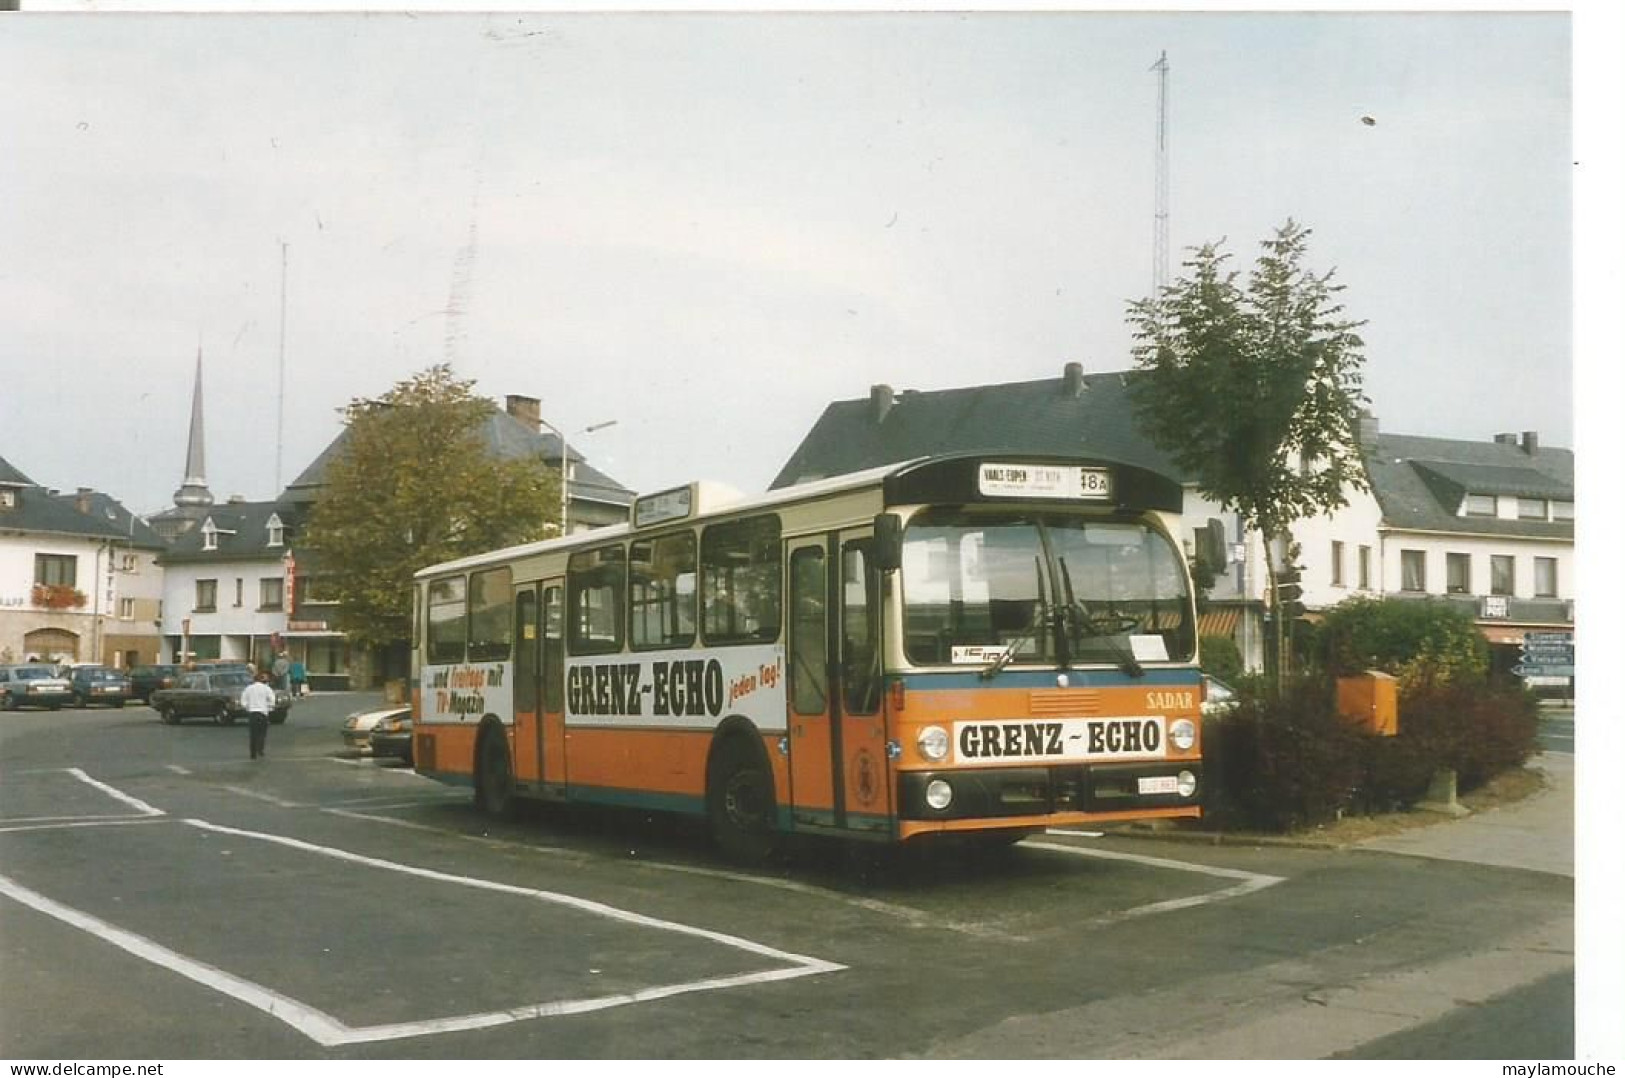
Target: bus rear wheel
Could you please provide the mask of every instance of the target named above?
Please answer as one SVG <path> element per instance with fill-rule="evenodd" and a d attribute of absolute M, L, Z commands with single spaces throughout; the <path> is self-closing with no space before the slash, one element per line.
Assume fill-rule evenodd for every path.
<path fill-rule="evenodd" d="M 776 805 L 772 774 L 761 748 L 742 736 L 727 738 L 718 746 L 708 768 L 707 813 L 711 834 L 717 846 L 730 859 L 746 863 L 758 863 L 768 858 L 778 846 L 780 837 L 775 825 Z"/>
<path fill-rule="evenodd" d="M 509 818 L 513 813 L 516 803 L 513 773 L 505 736 L 499 727 L 485 730 L 479 741 L 475 793 L 475 805 L 483 814 L 496 818 Z"/>

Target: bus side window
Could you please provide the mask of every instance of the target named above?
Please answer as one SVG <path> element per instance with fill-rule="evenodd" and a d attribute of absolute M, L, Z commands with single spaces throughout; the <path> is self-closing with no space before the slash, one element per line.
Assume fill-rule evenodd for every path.
<path fill-rule="evenodd" d="M 635 650 L 691 647 L 694 641 L 696 590 L 695 537 L 692 532 L 682 532 L 656 538 L 634 541 L 630 549 L 631 646 Z"/>
<path fill-rule="evenodd" d="M 466 617 L 465 580 L 462 576 L 432 581 L 429 586 L 427 628 L 428 662 L 434 664 L 460 663 L 464 661 L 467 626 Z"/>
<path fill-rule="evenodd" d="M 781 613 L 781 564 L 780 525 L 777 515 L 767 514 L 708 526 L 702 534 L 700 555 L 702 618 L 705 642 L 711 645 L 773 642 L 779 638 Z"/>
<path fill-rule="evenodd" d="M 622 546 L 616 545 L 571 554 L 568 565 L 568 641 L 571 654 L 601 654 L 620 651 L 625 636 L 626 552 Z"/>
<path fill-rule="evenodd" d="M 469 624 L 468 661 L 504 661 L 509 659 L 512 640 L 512 613 L 513 593 L 511 568 L 504 567 L 471 574 L 469 585 Z"/>

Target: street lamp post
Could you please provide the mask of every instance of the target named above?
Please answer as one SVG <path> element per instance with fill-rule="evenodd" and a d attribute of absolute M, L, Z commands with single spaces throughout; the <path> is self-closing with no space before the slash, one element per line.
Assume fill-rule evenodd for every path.
<path fill-rule="evenodd" d="M 560 536 L 568 535 L 568 514 L 570 470 L 568 437 L 561 429 L 542 419 L 543 423 L 559 437 L 561 445 L 560 478 Z M 592 433 L 614 426 L 619 422 L 615 418 L 588 425 L 574 433 L 574 437 Z"/>

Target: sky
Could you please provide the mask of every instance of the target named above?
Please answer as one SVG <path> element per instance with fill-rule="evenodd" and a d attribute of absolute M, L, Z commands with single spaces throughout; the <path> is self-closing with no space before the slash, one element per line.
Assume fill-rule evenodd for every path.
<path fill-rule="evenodd" d="M 1058 376 L 1069 361 L 1096 373 L 1130 368 L 1127 304 L 1152 290 L 1159 54 L 1168 54 L 1169 260 L 1176 274 L 1190 246 L 1222 240 L 1242 271 L 1287 218 L 1311 227 L 1309 266 L 1336 272 L 1347 314 L 1365 321 L 1365 390 L 1385 431 L 1474 439 L 1533 429 L 1545 445 L 1574 446 L 1573 19 L 1568 13 L 1147 11 L 712 13 L 79 13 L 91 4 L 23 5 L 0 29 L 8 103 L 0 120 L 0 456 L 46 487 L 103 489 L 141 513 L 167 508 L 183 477 L 194 365 L 202 354 L 208 485 L 217 498 L 271 499 L 338 434 L 342 407 L 441 362 L 493 399 L 527 394 L 596 466 L 636 491 L 716 478 L 748 492 L 763 489 L 830 401 L 864 396 L 875 382 L 917 391 Z"/>

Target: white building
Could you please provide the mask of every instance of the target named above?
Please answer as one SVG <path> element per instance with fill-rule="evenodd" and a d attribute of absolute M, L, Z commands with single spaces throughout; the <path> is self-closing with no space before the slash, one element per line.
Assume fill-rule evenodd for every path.
<path fill-rule="evenodd" d="M 0 458 L 0 662 L 42 661 L 96 662 L 125 669 L 158 658 L 162 572 L 156 560 L 164 544 L 152 529 L 111 497 L 85 488 L 67 495 L 43 488 Z"/>

